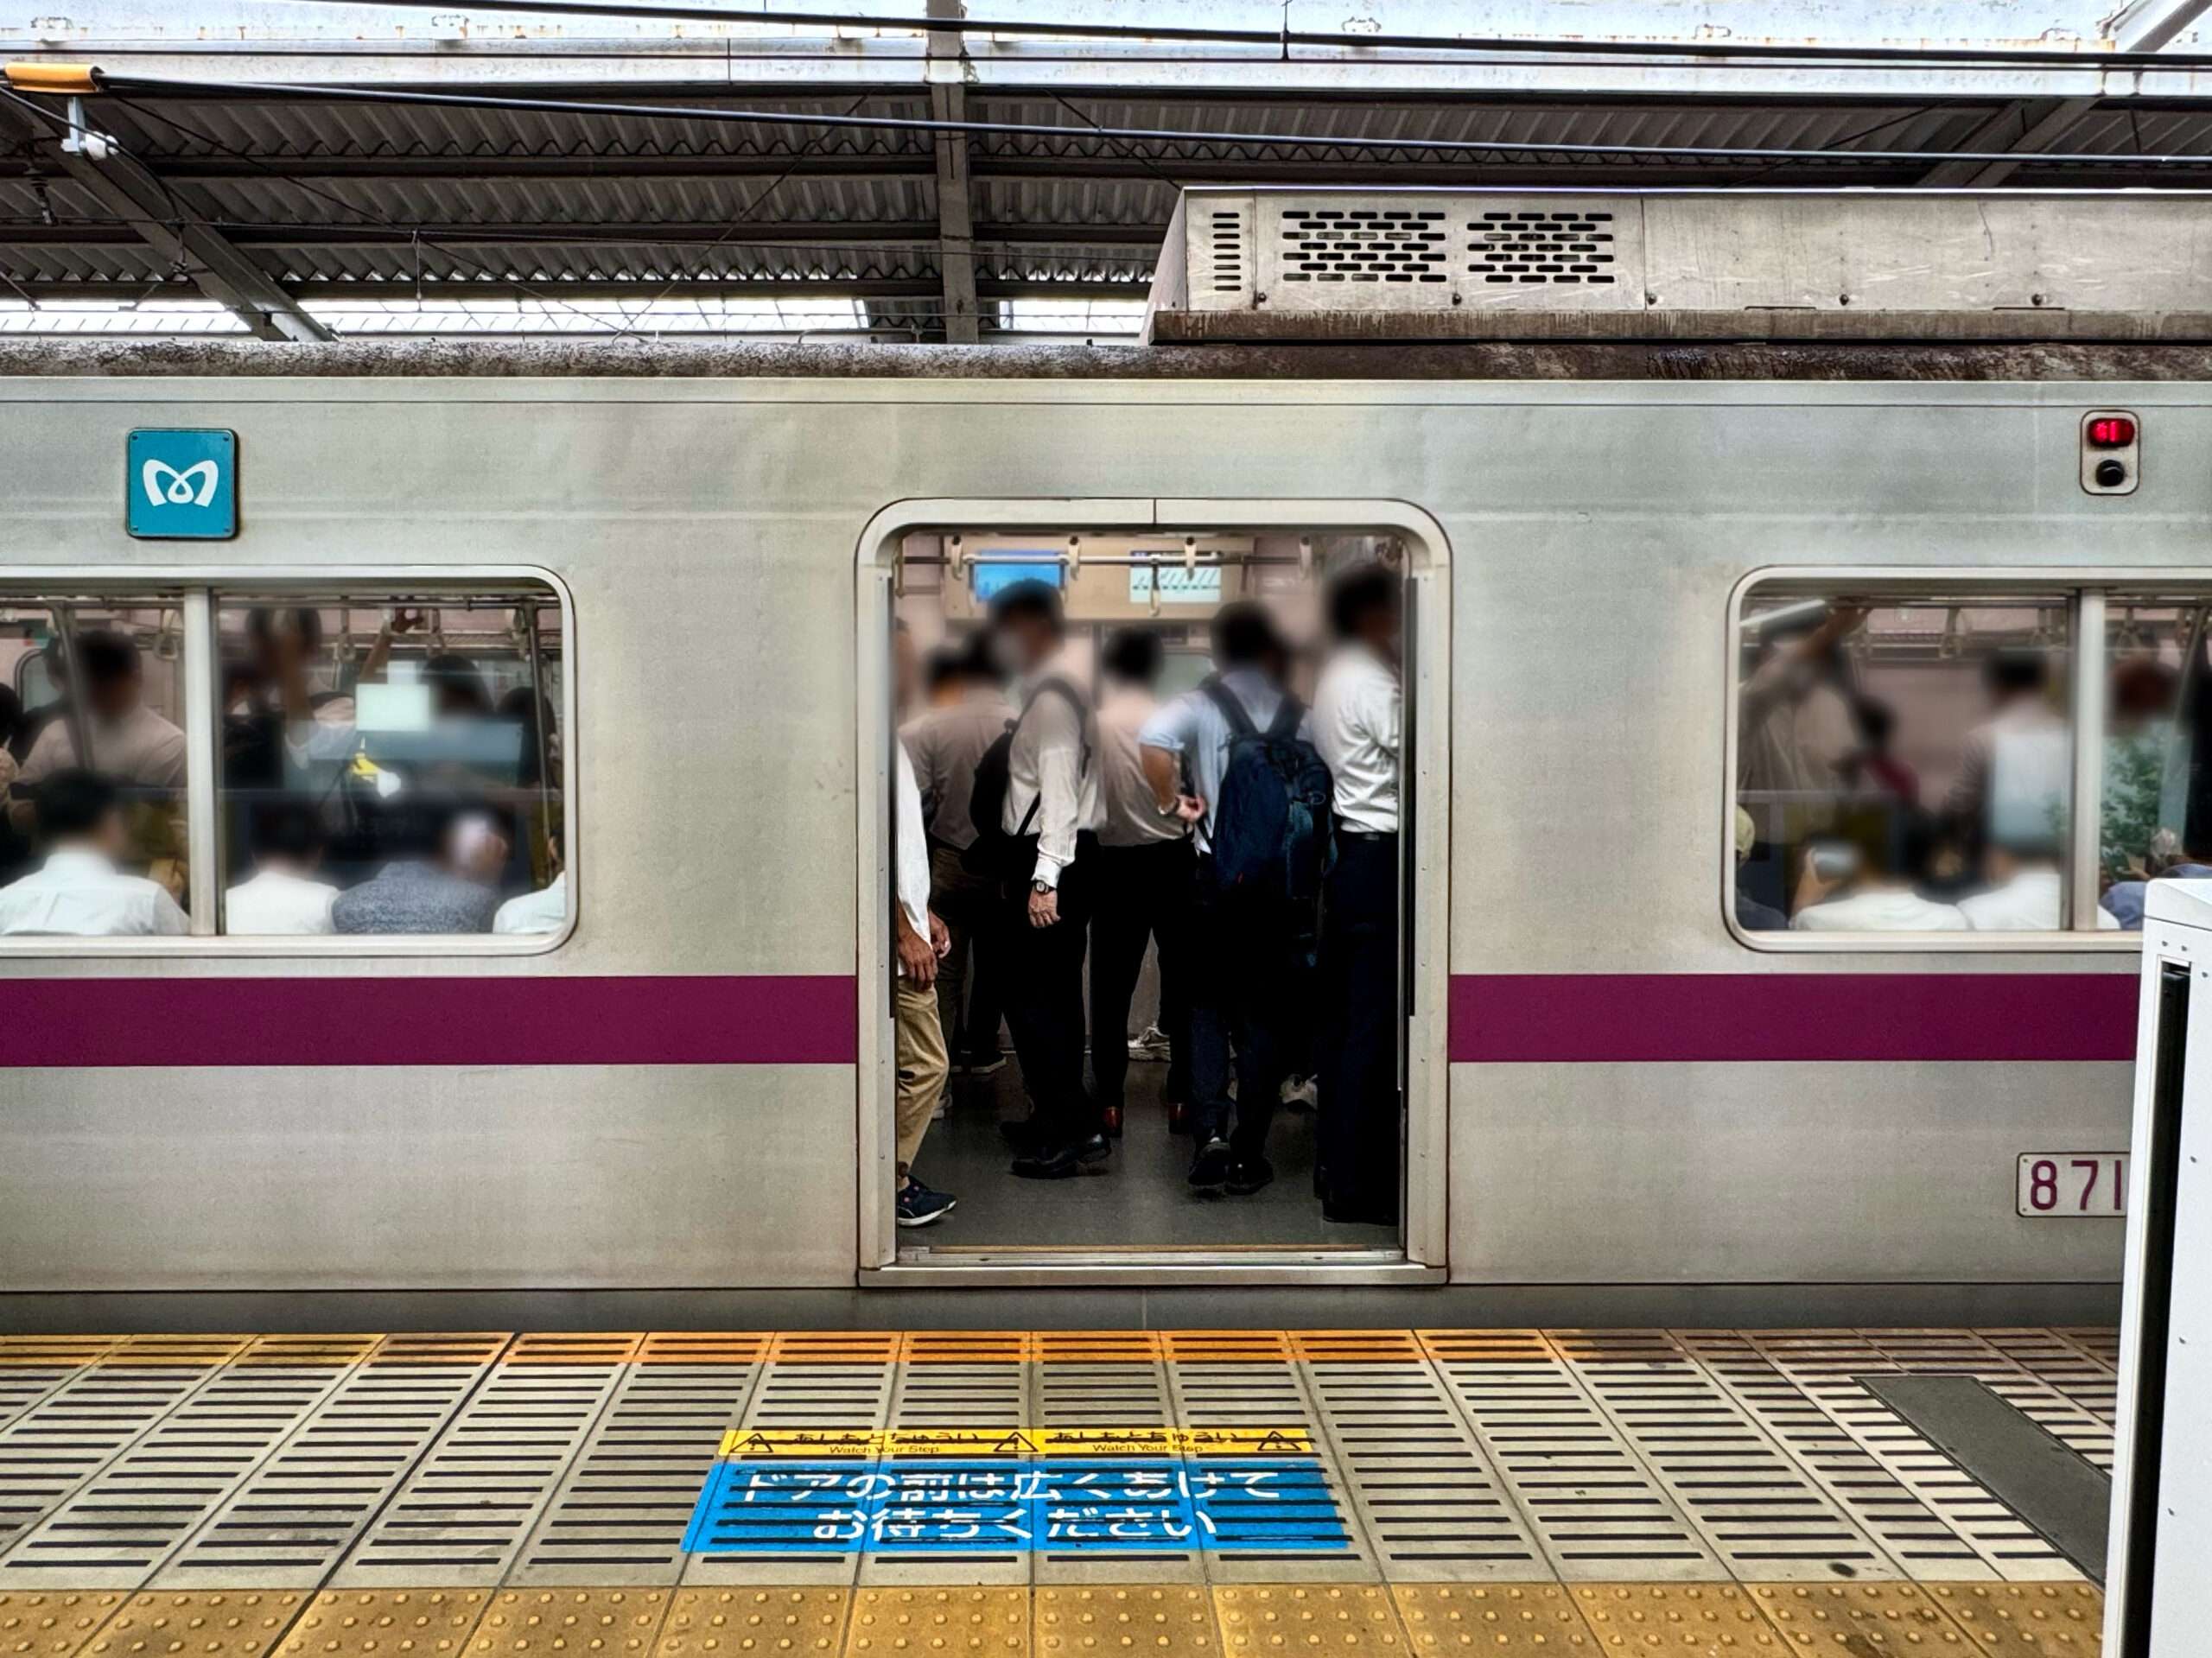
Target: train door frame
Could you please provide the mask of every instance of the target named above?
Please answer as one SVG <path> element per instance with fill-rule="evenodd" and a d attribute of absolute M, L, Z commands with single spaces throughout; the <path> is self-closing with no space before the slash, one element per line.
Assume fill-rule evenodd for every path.
<path fill-rule="evenodd" d="M 858 1061 L 856 1086 L 858 1283 L 881 1287 L 1143 1285 L 1443 1283 L 1447 1269 L 1449 1067 L 1447 1057 L 1452 618 L 1450 543 L 1439 521 L 1413 504 L 1383 499 L 1082 498 L 1078 499 L 909 499 L 882 507 L 858 537 L 855 586 Z M 956 1260 L 900 1261 L 893 1210 L 895 1058 L 887 918 L 892 890 L 889 788 L 893 730 L 887 652 L 899 549 L 908 534 L 956 528 L 1023 535 L 1052 530 L 1166 535 L 1194 525 L 1221 534 L 1304 532 L 1395 536 L 1407 547 L 1411 707 L 1407 875 L 1421 902 L 1406 905 L 1405 1190 L 1402 1252 L 1328 1252 L 1303 1248 L 1096 1252 L 995 1250 Z"/>

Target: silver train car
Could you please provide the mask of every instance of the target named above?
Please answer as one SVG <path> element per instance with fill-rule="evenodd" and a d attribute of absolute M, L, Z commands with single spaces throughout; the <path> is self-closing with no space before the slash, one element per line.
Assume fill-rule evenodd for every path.
<path fill-rule="evenodd" d="M 1732 1286 L 1795 1313 L 1850 1290 L 1873 1308 L 2100 1312 L 2120 1263 L 2108 1164 L 2126 1146 L 2137 937 L 2094 912 L 2116 874 L 2097 835 L 2075 835 L 2056 873 L 2069 924 L 1995 931 L 1758 931 L 1742 919 L 1746 677 L 1774 617 L 1853 603 L 1877 619 L 1843 654 L 1925 719 L 1970 721 L 1978 639 L 2030 639 L 2070 663 L 2048 697 L 2069 738 L 2063 796 L 2077 823 L 2113 816 L 2113 652 L 2164 652 L 2183 749 L 2212 591 L 2212 415 L 2193 349 L 2152 346 L 1434 346 L 1020 348 L 997 354 L 795 347 L 10 348 L 0 355 L 1 600 L 158 615 L 188 742 L 188 908 L 204 916 L 223 850 L 218 659 L 248 600 L 378 607 L 531 600 L 562 753 L 542 827 L 566 852 L 567 913 L 546 931 L 449 938 L 188 937 L 0 942 L 0 1291 L 790 1289 L 1342 1286 L 1402 1321 L 1407 1297 L 1642 1286 L 1676 1312 Z M 1402 559 L 1409 588 L 1405 1228 L 1395 1242 L 905 1248 L 891 1222 L 887 620 L 905 599 L 902 549 L 958 533 L 1041 537 L 1351 537 Z M 235 535 L 197 541 L 133 535 L 125 511 L 133 433 L 234 433 Z M 2130 488 L 2097 489 L 2088 418 L 2125 417 Z"/>

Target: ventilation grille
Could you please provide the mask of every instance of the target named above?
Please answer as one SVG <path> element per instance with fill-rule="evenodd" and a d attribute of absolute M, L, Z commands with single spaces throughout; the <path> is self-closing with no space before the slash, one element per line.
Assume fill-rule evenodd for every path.
<path fill-rule="evenodd" d="M 1447 217 L 1442 211 L 1313 208 L 1287 208 L 1281 214 L 1283 281 L 1297 283 L 1443 283 L 1450 280 Z"/>
<path fill-rule="evenodd" d="M 1200 279 L 1210 283 L 1213 293 L 1240 294 L 1245 286 L 1246 240 L 1242 210 L 1211 213 L 1207 261 Z"/>
<path fill-rule="evenodd" d="M 1606 285 L 1617 281 L 1611 213 L 1529 210 L 1487 212 L 1478 215 L 1470 226 L 1468 275 L 1489 284 Z"/>

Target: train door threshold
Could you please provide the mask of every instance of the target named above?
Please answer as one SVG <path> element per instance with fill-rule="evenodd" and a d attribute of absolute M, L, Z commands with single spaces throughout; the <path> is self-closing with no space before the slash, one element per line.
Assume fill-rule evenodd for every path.
<path fill-rule="evenodd" d="M 943 1248 L 903 1251 L 896 1263 L 861 1270 L 862 1286 L 908 1287 L 964 1283 L 999 1287 L 1141 1286 L 1153 1287 L 1246 1285 L 1440 1285 L 1447 1280 L 1446 1268 L 1408 1261 L 1400 1249 L 1258 1249 L 1202 1253 L 1186 1249 L 1050 1250 Z"/>

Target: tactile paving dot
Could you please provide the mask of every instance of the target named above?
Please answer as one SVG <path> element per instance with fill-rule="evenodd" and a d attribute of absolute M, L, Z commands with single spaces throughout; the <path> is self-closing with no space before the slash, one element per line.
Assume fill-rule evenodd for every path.
<path fill-rule="evenodd" d="M 1759 1609 L 1782 1633 L 1789 1649 L 1811 1654 L 1843 1655 L 1847 1658 L 1891 1658 L 1891 1655 L 1969 1654 L 1974 1648 L 1967 1636 L 1918 1586 L 1904 1583 L 1750 1585 L 1749 1591 Z"/>
<path fill-rule="evenodd" d="M 469 1645 L 470 1658 L 519 1658 L 560 1655 L 564 1658 L 639 1658 L 652 1650 L 671 1592 L 664 1589 L 629 1588 L 501 1591 L 493 1597 Z"/>
<path fill-rule="evenodd" d="M 1225 1650 L 1230 1658 L 1274 1658 L 1274 1655 L 1405 1652 L 1406 1642 L 1388 1592 L 1379 1585 L 1222 1585 L 1214 1590 Z"/>
<path fill-rule="evenodd" d="M 1222 1648 L 1211 1600 L 1205 1589 L 1195 1585 L 1043 1585 L 1035 1591 L 1035 1630 L 1039 1658 L 1219 1658 Z"/>
<path fill-rule="evenodd" d="M 123 1592 L 0 1592 L 0 1658 L 67 1658 L 86 1645 L 124 1602 Z"/>
<path fill-rule="evenodd" d="M 1976 1584 L 1930 1585 L 1928 1592 L 1967 1633 L 1983 1651 L 2005 1658 L 2093 1658 L 2101 1651 L 2102 1594 L 2088 1584 Z"/>
<path fill-rule="evenodd" d="M 656 1658 L 760 1658 L 763 1654 L 782 1658 L 820 1658 L 840 1649 L 849 1594 L 843 1587 L 808 1588 L 690 1588 L 677 1591 L 660 1636 Z"/>
<path fill-rule="evenodd" d="M 278 1658 L 453 1658 L 461 1654 L 483 1612 L 490 1593 L 485 1590 L 325 1591 L 297 1621 L 278 1651 Z"/>
<path fill-rule="evenodd" d="M 849 1658 L 1026 1658 L 1030 1649 L 1029 1598 L 1027 1589 L 1006 1588 L 863 1588 L 856 1591 L 844 1648 Z"/>
<path fill-rule="evenodd" d="M 1423 1658 L 1440 1658 L 1467 1649 L 1503 1657 L 1594 1651 L 1593 1637 L 1564 1588 L 1557 1585 L 1395 1585 L 1392 1591 L 1414 1651 Z"/>
<path fill-rule="evenodd" d="M 135 1595 L 85 1649 L 86 1658 L 263 1658 L 282 1638 L 308 1599 L 306 1591 L 240 1591 L 151 1592 Z"/>
<path fill-rule="evenodd" d="M 1600 1652 L 1707 1655 L 1786 1651 L 1781 1636 L 1759 1613 L 1748 1596 L 1732 1585 L 1611 1585 L 1579 1586 L 1574 1591 L 1577 1603 L 1587 1619 Z"/>

